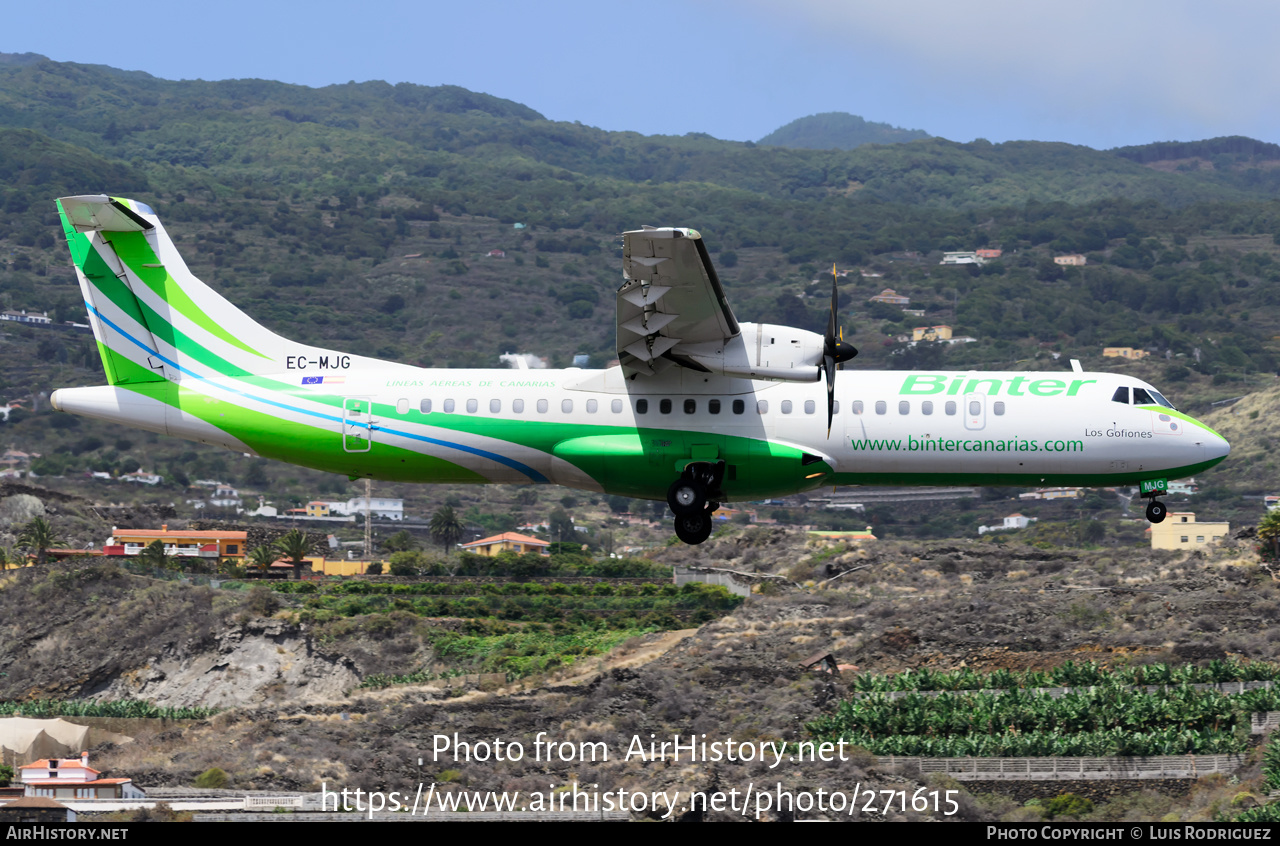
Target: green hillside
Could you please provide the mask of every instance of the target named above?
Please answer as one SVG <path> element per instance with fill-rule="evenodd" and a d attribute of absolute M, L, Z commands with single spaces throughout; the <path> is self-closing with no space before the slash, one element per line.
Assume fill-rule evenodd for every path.
<path fill-rule="evenodd" d="M 862 353 L 855 367 L 1064 368 L 1073 356 L 1091 367 L 1123 367 L 1151 379 L 1193 414 L 1269 380 L 1280 360 L 1280 220 L 1272 145 L 1240 138 L 1105 151 L 1051 142 L 961 143 L 936 138 L 848 150 L 806 150 L 722 141 L 708 136 L 650 137 L 546 120 L 523 105 L 457 88 L 365 83 L 314 89 L 260 80 L 172 82 L 139 73 L 11 55 L 0 60 L 0 308 L 48 311 L 57 321 L 83 320 L 83 308 L 58 230 L 53 197 L 103 191 L 137 196 L 159 212 L 193 270 L 266 325 L 303 341 L 427 366 L 495 366 L 500 352 L 534 352 L 559 367 L 581 352 L 600 366 L 614 356 L 613 292 L 620 278 L 618 233 L 642 224 L 694 226 L 703 233 L 739 318 L 822 328 L 832 262 L 841 268 L 842 324 Z M 52 429 L 43 413 L 0 430 L 0 441 L 44 453 L 58 470 L 204 464 L 205 473 L 247 478 L 257 463 L 162 439 L 153 444 L 121 430 Z M 98 383 L 103 377 L 90 336 L 0 324 L 0 399 L 38 396 L 62 385 Z M 915 326 L 940 322 L 977 341 L 952 347 L 910 347 L 898 340 Z M 998 246 L 1004 255 L 980 268 L 939 266 L 942 251 Z M 1100 358 L 1103 345 L 1146 347 L 1153 357 L 1138 364 Z M 907 295 L 921 316 L 867 302 L 885 286 Z M 1249 474 L 1222 475 L 1241 490 L 1269 485 Z M 1088 256 L 1083 268 L 1062 268 L 1051 260 L 1066 252 Z M 315 475 L 289 470 L 297 490 L 321 483 Z"/>
<path fill-rule="evenodd" d="M 776 146 L 807 149 L 831 149 L 850 150 L 866 144 L 891 144 L 929 138 L 929 134 L 921 130 L 910 130 L 892 126 L 886 123 L 872 122 L 858 116 L 842 112 L 829 112 L 798 119 L 787 124 L 760 139 L 757 143 L 766 146 Z"/>

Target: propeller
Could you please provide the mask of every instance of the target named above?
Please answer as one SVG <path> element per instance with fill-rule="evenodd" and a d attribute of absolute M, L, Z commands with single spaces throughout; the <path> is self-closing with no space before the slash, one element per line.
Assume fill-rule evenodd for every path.
<path fill-rule="evenodd" d="M 838 327 L 837 313 L 838 307 L 838 296 L 836 266 L 833 264 L 832 272 L 833 276 L 831 305 L 827 330 L 824 339 L 823 368 L 826 381 L 828 417 L 828 438 L 830 437 L 835 405 L 834 391 L 835 373 L 839 365 L 855 357 L 858 353 L 857 349 L 843 341 L 843 329 Z"/>

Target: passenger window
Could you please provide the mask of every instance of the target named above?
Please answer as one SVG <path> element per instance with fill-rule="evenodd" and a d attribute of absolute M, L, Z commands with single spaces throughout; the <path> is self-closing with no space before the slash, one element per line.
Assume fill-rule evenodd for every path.
<path fill-rule="evenodd" d="M 790 414 L 792 411 L 792 402 L 789 400 L 785 400 L 781 402 L 780 408 L 782 414 Z"/>
<path fill-rule="evenodd" d="M 811 400 L 806 400 L 804 404 L 804 410 L 805 414 L 814 414 L 816 410 L 816 405 L 815 401 Z"/>
<path fill-rule="evenodd" d="M 611 409 L 612 413 L 619 414 L 623 411 L 623 405 L 622 401 L 618 399 L 611 400 Z"/>
<path fill-rule="evenodd" d="M 1005 414 L 1005 403 L 1002 401 L 997 401 L 993 403 L 993 413 L 998 416 L 1001 416 Z"/>
<path fill-rule="evenodd" d="M 524 409 L 524 399 L 515 399 L 512 403 L 512 411 L 515 413 L 523 413 Z"/>
<path fill-rule="evenodd" d="M 969 402 L 969 415 L 972 417 L 978 417 L 981 413 L 981 402 L 975 400 Z"/>
<path fill-rule="evenodd" d="M 443 409 L 445 413 L 453 413 L 455 409 L 455 404 L 454 400 L 450 398 L 445 400 L 443 405 Z"/>
<path fill-rule="evenodd" d="M 660 400 L 659 407 L 660 414 L 671 414 L 673 405 L 671 399 L 663 398 L 665 399 Z"/>
<path fill-rule="evenodd" d="M 898 413 L 901 415 L 906 415 L 910 413 L 910 405 L 909 401 L 904 400 L 899 402 L 898 409 Z"/>
<path fill-rule="evenodd" d="M 572 413 L 573 409 L 573 401 L 569 399 L 564 399 L 566 400 L 562 400 L 561 408 L 563 413 L 567 414 Z"/>
<path fill-rule="evenodd" d="M 432 410 L 432 399 L 423 399 L 420 403 L 420 412 L 423 414 L 430 414 Z"/>
<path fill-rule="evenodd" d="M 763 415 L 768 413 L 769 405 L 767 400 L 759 400 L 757 403 L 757 413 Z"/>
<path fill-rule="evenodd" d="M 1129 404 L 1129 387 L 1118 387 L 1112 397 L 1112 401 L 1124 404 Z"/>
<path fill-rule="evenodd" d="M 546 399 L 539 399 L 536 404 L 537 412 L 541 414 L 545 414 L 548 412 L 549 404 Z"/>
<path fill-rule="evenodd" d="M 945 414 L 952 416 L 956 414 L 957 410 L 957 403 L 954 401 L 947 401 L 944 408 Z"/>
<path fill-rule="evenodd" d="M 1147 391 L 1141 388 L 1133 388 L 1133 405 L 1151 405 L 1156 404 Z"/>
<path fill-rule="evenodd" d="M 717 399 L 708 400 L 708 412 L 711 414 L 719 414 L 721 411 L 721 401 Z"/>
<path fill-rule="evenodd" d="M 497 414 L 501 412 L 501 407 L 502 403 L 500 399 L 490 399 L 489 408 L 490 413 Z"/>
<path fill-rule="evenodd" d="M 692 399 L 686 399 L 683 404 L 683 409 L 685 414 L 694 414 L 696 411 L 696 400 Z"/>
<path fill-rule="evenodd" d="M 875 406 L 875 413 L 878 415 L 884 415 L 887 410 L 887 405 L 885 401 L 876 401 Z"/>
<path fill-rule="evenodd" d="M 834 401 L 832 409 L 834 415 L 840 413 L 840 405 L 839 401 Z"/>
<path fill-rule="evenodd" d="M 402 398 L 397 401 L 397 413 L 402 415 L 408 413 L 410 406 L 410 401 L 406 398 Z"/>
<path fill-rule="evenodd" d="M 648 403 L 647 399 L 637 399 L 635 406 L 636 414 L 646 414 L 648 410 Z"/>
<path fill-rule="evenodd" d="M 468 399 L 466 403 L 466 409 L 468 413 L 475 413 L 478 409 L 478 401 L 475 399 Z"/>
<path fill-rule="evenodd" d="M 852 402 L 851 409 L 853 414 L 858 415 L 862 415 L 864 412 L 864 403 L 860 400 Z"/>
<path fill-rule="evenodd" d="M 933 411 L 933 402 L 926 400 L 921 402 L 921 413 L 924 415 L 932 415 Z"/>
<path fill-rule="evenodd" d="M 598 409 L 598 402 L 594 399 L 589 399 L 586 404 L 586 409 L 587 413 L 593 414 L 597 413 Z"/>
<path fill-rule="evenodd" d="M 735 399 L 732 404 L 732 410 L 734 414 L 743 414 L 745 411 L 745 402 L 740 399 Z"/>

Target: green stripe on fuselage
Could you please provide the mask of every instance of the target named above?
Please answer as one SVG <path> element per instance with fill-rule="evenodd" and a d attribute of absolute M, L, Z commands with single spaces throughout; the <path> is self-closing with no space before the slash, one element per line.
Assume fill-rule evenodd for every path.
<path fill-rule="evenodd" d="M 268 358 L 237 338 L 206 315 L 163 266 L 147 267 L 148 264 L 159 265 L 159 260 L 142 232 L 102 232 L 102 238 L 112 246 L 124 265 L 167 304 L 185 317 L 211 334 L 230 344 L 259 357 Z"/>
<path fill-rule="evenodd" d="M 487 483 L 487 479 L 472 470 L 441 458 L 375 441 L 370 451 L 362 453 L 344 453 L 338 423 L 331 429 L 286 420 L 182 387 L 177 382 L 164 382 L 130 385 L 128 389 L 178 409 L 223 431 L 261 456 L 337 474 L 406 482 L 433 481 L 456 483 Z"/>

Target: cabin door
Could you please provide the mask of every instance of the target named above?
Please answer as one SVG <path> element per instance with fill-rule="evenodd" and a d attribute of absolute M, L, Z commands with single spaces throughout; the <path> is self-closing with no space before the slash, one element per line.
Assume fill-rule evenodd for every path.
<path fill-rule="evenodd" d="M 349 397 L 344 399 L 342 421 L 342 439 L 344 451 L 350 453 L 361 453 L 371 450 L 373 425 L 371 401 L 367 398 Z"/>

